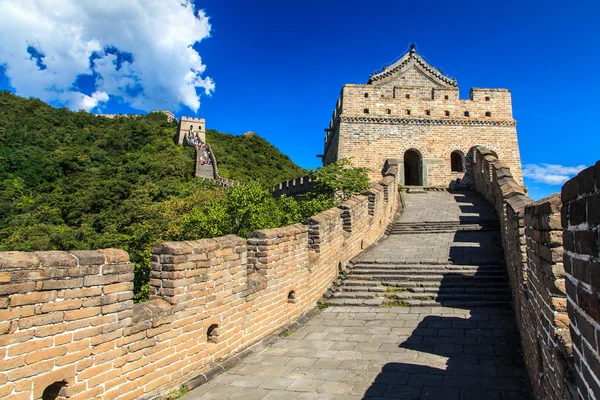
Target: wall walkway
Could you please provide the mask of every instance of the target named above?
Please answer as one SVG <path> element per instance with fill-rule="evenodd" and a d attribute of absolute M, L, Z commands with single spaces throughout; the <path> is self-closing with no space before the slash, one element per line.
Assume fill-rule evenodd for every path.
<path fill-rule="evenodd" d="M 420 232 L 405 232 L 386 236 L 354 259 L 341 287 L 328 302 L 346 306 L 331 306 L 296 331 L 289 332 L 263 351 L 245 359 L 242 363 L 185 396 L 184 400 L 217 399 L 328 399 L 332 400 L 405 399 L 529 399 L 529 390 L 514 316 L 507 299 L 508 285 L 497 225 L 494 230 L 474 228 L 475 221 L 495 219 L 494 211 L 474 192 L 432 192 L 428 194 L 406 194 L 406 210 L 399 221 L 422 223 L 441 220 L 457 222 L 463 228 L 439 232 L 436 226 Z M 499 299 L 499 290 L 504 297 Z"/>

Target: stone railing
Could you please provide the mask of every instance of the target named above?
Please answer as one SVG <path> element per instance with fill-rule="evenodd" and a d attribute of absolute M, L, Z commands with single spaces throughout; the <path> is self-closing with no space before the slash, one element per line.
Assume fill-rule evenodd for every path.
<path fill-rule="evenodd" d="M 132 281 L 134 267 L 125 252 L 117 250 L 58 252 L 3 252 L 0 256 L 0 398 L 36 398 L 87 399 L 99 397 L 109 399 L 146 399 L 157 398 L 182 384 L 192 388 L 203 382 L 250 350 L 254 344 L 285 329 L 311 310 L 350 260 L 382 235 L 398 210 L 397 165 L 391 161 L 382 180 L 357 196 L 300 224 L 254 232 L 247 240 L 232 235 L 195 241 L 161 243 L 152 249 L 151 279 L 151 301 L 133 305 Z"/>
<path fill-rule="evenodd" d="M 508 167 L 485 148 L 477 147 L 473 155 L 473 185 L 495 207 L 501 222 L 501 233 L 517 322 L 521 335 L 525 361 L 537 399 L 557 399 L 600 398 L 600 362 L 597 339 L 600 329 L 600 310 L 597 295 L 600 284 L 592 279 L 595 268 L 600 267 L 598 251 L 600 214 L 600 162 L 584 171 L 564 185 L 561 196 L 557 194 L 534 203 L 513 178 Z"/>

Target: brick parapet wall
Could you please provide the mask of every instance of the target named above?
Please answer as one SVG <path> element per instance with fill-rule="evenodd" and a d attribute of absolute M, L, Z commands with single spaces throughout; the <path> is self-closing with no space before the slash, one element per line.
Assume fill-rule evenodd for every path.
<path fill-rule="evenodd" d="M 449 119 L 449 117 L 456 118 L 467 121 L 509 121 L 513 123 L 511 95 L 510 91 L 506 89 L 491 89 L 475 88 L 470 90 L 470 100 L 459 99 L 459 88 L 435 88 L 420 86 L 396 86 L 392 84 L 383 86 L 352 84 L 348 84 L 343 87 L 341 95 L 343 106 L 337 111 L 337 115 L 364 115 L 367 108 L 369 115 L 412 117 Z M 491 112 L 490 116 L 486 116 L 486 112 Z M 465 112 L 469 112 L 469 116 L 465 116 Z M 406 111 L 410 109 L 410 115 Z M 429 115 L 425 111 L 429 109 Z"/>
<path fill-rule="evenodd" d="M 305 176 L 294 179 L 282 182 L 277 185 L 273 187 L 273 194 L 275 197 L 279 197 L 283 195 L 290 196 L 295 196 L 301 194 L 307 193 L 314 189 L 315 184 L 310 176 Z"/>
<path fill-rule="evenodd" d="M 399 203 L 399 195 L 396 191 L 398 168 L 392 161 L 380 183 L 372 185 L 365 195 L 357 196 L 300 224 L 254 232 L 247 240 L 231 235 L 218 238 L 193 241 L 161 243 L 153 248 L 151 271 L 151 301 L 134 305 L 132 289 L 133 267 L 124 251 L 116 250 L 66 252 L 0 253 L 0 328 L 0 397 L 9 399 L 38 398 L 49 385 L 62 386 L 58 399 L 83 399 L 95 398 L 126 399 L 152 398 L 185 383 L 288 325 L 313 308 L 350 259 L 379 238 L 393 219 Z"/>
<path fill-rule="evenodd" d="M 560 220 L 561 204 L 560 195 L 556 194 L 548 198 L 541 200 L 526 207 L 525 212 L 525 234 L 527 245 L 527 264 L 528 268 L 527 295 L 528 306 L 522 323 L 528 327 L 522 330 L 523 341 L 527 347 L 538 350 L 529 352 L 536 357 L 527 361 L 531 369 L 535 368 L 539 378 L 533 383 L 539 393 L 544 393 L 546 399 L 554 399 L 558 400 L 576 398 L 573 386 L 571 340 L 569 330 L 569 317 L 567 313 L 567 297 L 565 285 L 565 270 L 563 266 L 563 234 Z"/>
<path fill-rule="evenodd" d="M 584 399 L 600 399 L 600 360 L 599 351 L 600 329 L 600 306 L 598 298 L 600 286 L 600 161 L 595 166 L 585 169 L 563 186 L 561 195 L 562 201 L 562 227 L 564 231 L 564 265 L 566 273 L 566 280 L 571 337 L 573 344 L 573 356 L 578 395 Z"/>
<path fill-rule="evenodd" d="M 477 146 L 473 156 L 473 185 L 495 208 L 500 220 L 503 245 L 517 323 L 520 331 L 525 361 L 536 399 L 566 399 L 577 398 L 573 378 L 574 374 L 571 355 L 570 335 L 566 329 L 572 316 L 566 309 L 565 274 L 562 259 L 562 230 L 560 224 L 561 201 L 557 195 L 535 202 L 525 194 L 523 189 L 512 176 L 510 168 L 494 156 L 490 150 Z"/>
<path fill-rule="evenodd" d="M 55 382 L 66 380 L 71 384 L 62 390 L 65 398 L 90 398 L 103 393 L 102 385 L 115 386 L 123 384 L 127 378 L 113 372 L 126 363 L 127 353 L 131 350 L 130 343 L 125 341 L 126 331 L 132 323 L 133 305 L 133 267 L 124 251 L 108 250 L 66 252 L 52 251 L 28 253 L 20 252 L 0 252 L 0 332 L 0 397 L 7 399 L 40 398 L 44 389 Z M 86 397 L 74 396 L 84 388 L 88 389 Z"/>

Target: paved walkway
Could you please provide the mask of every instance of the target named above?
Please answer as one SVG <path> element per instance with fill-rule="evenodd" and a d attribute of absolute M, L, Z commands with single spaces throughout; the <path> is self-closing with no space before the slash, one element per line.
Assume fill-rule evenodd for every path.
<path fill-rule="evenodd" d="M 281 338 L 259 354 L 250 356 L 237 366 L 184 396 L 183 400 L 204 399 L 327 399 L 331 400 L 386 399 L 512 399 L 527 399 L 527 382 L 521 356 L 518 334 L 510 307 L 340 307 L 326 309 L 289 336 Z M 470 241 L 458 242 L 453 238 L 461 232 L 447 233 L 390 235 L 359 257 L 365 262 L 386 253 L 385 257 L 402 261 L 412 253 L 422 258 L 443 259 L 447 262 L 453 246 L 464 248 L 464 259 L 474 260 L 498 249 L 496 236 L 484 244 L 479 236 L 477 246 L 466 246 Z M 403 218 L 413 222 L 449 220 L 472 217 L 480 218 L 492 210 L 478 198 L 468 195 L 440 192 L 423 195 L 407 195 L 407 209 Z M 478 232 L 485 237 L 496 232 Z"/>
<path fill-rule="evenodd" d="M 464 265 L 476 265 L 503 262 L 503 251 L 499 231 L 454 231 L 438 233 L 422 233 L 406 235 L 390 235 L 385 237 L 375 246 L 368 249 L 355 259 L 359 262 L 398 263 L 413 263 L 417 264 L 430 263 L 443 264 L 449 261 L 453 264 Z M 406 224 L 411 223 L 436 222 L 446 221 L 466 224 L 473 222 L 496 220 L 495 211 L 476 194 L 469 192 L 460 192 L 452 194 L 444 191 L 425 194 L 409 194 L 405 195 L 406 211 L 398 218 L 398 222 Z"/>

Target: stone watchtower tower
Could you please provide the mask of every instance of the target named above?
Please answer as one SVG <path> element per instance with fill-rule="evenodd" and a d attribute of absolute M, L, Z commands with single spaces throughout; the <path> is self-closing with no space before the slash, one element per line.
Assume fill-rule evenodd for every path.
<path fill-rule="evenodd" d="M 182 145 L 185 137 L 189 133 L 196 136 L 202 143 L 206 142 L 205 137 L 206 133 L 205 120 L 204 118 L 198 118 L 188 117 L 182 116 L 179 122 L 177 137 L 177 144 Z"/>
<path fill-rule="evenodd" d="M 343 87 L 326 134 L 323 160 L 324 166 L 341 158 L 350 158 L 353 165 L 370 168 L 370 180 L 377 180 L 387 158 L 398 159 L 400 168 L 400 183 L 407 185 L 441 186 L 446 187 L 458 178 L 468 183 L 470 175 L 472 147 L 483 144 L 509 166 L 515 179 L 522 185 L 522 175 L 515 120 L 512 115 L 511 92 L 506 89 L 471 89 L 469 100 L 460 100 L 456 80 L 448 77 L 424 60 L 413 47 L 395 63 L 372 75 L 366 84 L 348 84 Z"/>

